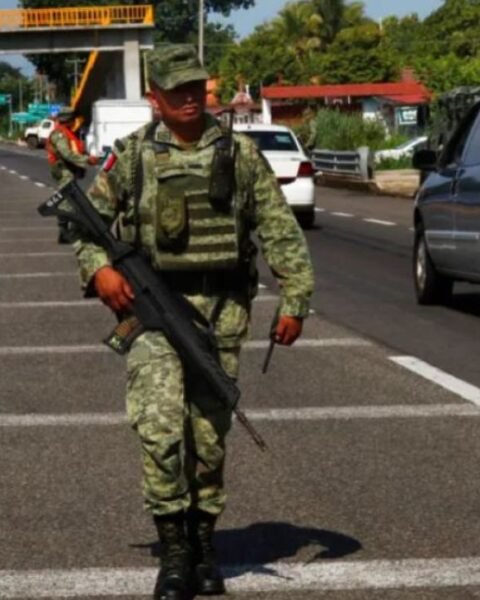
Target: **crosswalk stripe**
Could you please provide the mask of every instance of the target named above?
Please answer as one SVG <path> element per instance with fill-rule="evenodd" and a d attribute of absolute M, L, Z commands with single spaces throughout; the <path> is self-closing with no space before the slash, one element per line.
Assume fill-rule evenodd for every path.
<path fill-rule="evenodd" d="M 279 563 L 227 566 L 223 568 L 228 591 L 236 593 L 296 592 L 300 594 L 307 591 L 362 590 L 431 588 L 435 590 L 451 587 L 464 589 L 470 586 L 480 586 L 480 557 L 467 558 L 352 561 L 330 561 L 310 563 Z M 0 571 L 0 597 L 4 599 L 45 598 L 115 597 L 120 596 L 132 598 L 140 596 L 151 596 L 157 574 L 157 568 L 87 568 L 68 570 L 7 571 Z"/>
<path fill-rule="evenodd" d="M 304 407 L 272 409 L 246 409 L 245 414 L 253 421 L 266 421 L 270 422 L 293 421 L 310 421 L 368 419 L 412 418 L 471 417 L 476 418 L 480 417 L 480 409 L 469 404 L 439 404 L 437 405 L 348 406 Z M 0 427 L 35 427 L 116 426 L 126 424 L 126 415 L 122 412 L 108 413 L 41 414 L 0 414 Z"/>
<path fill-rule="evenodd" d="M 0 347 L 0 356 L 13 355 L 64 354 L 74 354 L 97 353 L 110 352 L 112 351 L 102 344 L 78 344 L 80 345 L 36 346 L 6 346 Z M 278 350 L 292 351 L 294 349 L 317 348 L 344 347 L 369 347 L 373 344 L 359 338 L 325 338 L 323 339 L 300 339 L 291 347 L 283 347 L 279 346 Z M 270 344 L 269 340 L 255 340 L 244 343 L 243 350 L 267 349 Z"/>

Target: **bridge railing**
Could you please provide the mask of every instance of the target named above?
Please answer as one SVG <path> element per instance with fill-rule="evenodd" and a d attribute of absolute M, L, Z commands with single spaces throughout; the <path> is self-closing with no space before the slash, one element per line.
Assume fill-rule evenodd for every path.
<path fill-rule="evenodd" d="M 0 10 L 0 29 L 50 28 L 89 27 L 127 25 L 137 25 L 154 26 L 154 10 L 152 5 L 123 5 L 121 6 L 86 7 L 75 7 L 48 9 Z"/>

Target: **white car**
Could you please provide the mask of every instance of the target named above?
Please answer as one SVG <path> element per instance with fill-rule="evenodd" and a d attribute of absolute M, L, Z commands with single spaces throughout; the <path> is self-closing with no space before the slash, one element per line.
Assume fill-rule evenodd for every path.
<path fill-rule="evenodd" d="M 387 158 L 398 159 L 411 156 L 418 150 L 426 148 L 428 137 L 426 136 L 419 136 L 411 139 L 394 148 L 377 151 L 375 154 L 375 161 L 379 162 L 383 159 Z"/>
<path fill-rule="evenodd" d="M 55 126 L 55 120 L 46 118 L 33 126 L 27 128 L 24 134 L 24 138 L 29 148 L 34 149 L 45 146 L 47 141 Z"/>
<path fill-rule="evenodd" d="M 314 169 L 312 164 L 292 130 L 285 126 L 277 125 L 247 124 L 235 124 L 233 130 L 247 135 L 255 141 L 258 147 L 271 166 L 279 182 L 289 204 L 302 227 L 309 228 L 313 226 L 315 218 L 315 200 Z"/>

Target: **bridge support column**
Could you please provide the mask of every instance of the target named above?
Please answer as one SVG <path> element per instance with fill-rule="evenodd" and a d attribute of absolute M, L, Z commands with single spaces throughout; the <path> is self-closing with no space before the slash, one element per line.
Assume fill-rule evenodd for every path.
<path fill-rule="evenodd" d="M 141 99 L 141 74 L 139 37 L 136 31 L 125 31 L 124 51 L 123 55 L 125 91 L 125 99 L 135 101 Z"/>

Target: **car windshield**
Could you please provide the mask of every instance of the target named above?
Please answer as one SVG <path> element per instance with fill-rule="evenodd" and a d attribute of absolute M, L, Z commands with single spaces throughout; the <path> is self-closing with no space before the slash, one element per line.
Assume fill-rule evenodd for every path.
<path fill-rule="evenodd" d="M 295 141 L 291 134 L 289 132 L 279 131 L 245 131 L 244 133 L 254 140 L 260 151 L 298 151 L 299 150 Z"/>

